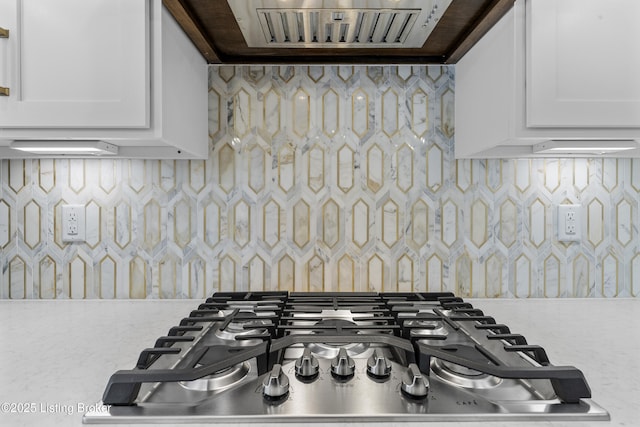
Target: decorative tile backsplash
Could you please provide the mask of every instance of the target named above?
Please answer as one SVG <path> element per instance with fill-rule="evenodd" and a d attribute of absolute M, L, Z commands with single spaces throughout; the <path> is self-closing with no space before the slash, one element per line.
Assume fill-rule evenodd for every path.
<path fill-rule="evenodd" d="M 640 159 L 575 159 L 458 161 L 454 160 L 454 68 L 437 66 L 210 67 L 209 112 L 211 151 L 207 161 L 107 160 L 4 160 L 0 161 L 0 298 L 202 298 L 215 290 L 386 291 L 453 291 L 464 297 L 626 297 L 640 294 L 640 256 L 637 224 L 640 183 Z M 557 242 L 555 205 L 565 202 L 583 205 L 582 242 L 569 244 Z M 69 244 L 61 242 L 61 204 L 85 204 L 87 217 L 87 243 Z"/>

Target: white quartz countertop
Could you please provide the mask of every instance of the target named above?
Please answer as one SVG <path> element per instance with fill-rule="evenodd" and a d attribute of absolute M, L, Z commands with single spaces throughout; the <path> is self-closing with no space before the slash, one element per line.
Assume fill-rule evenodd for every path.
<path fill-rule="evenodd" d="M 1 300 L 0 309 L 0 426 L 81 426 L 85 407 L 98 403 L 110 375 L 118 369 L 129 369 L 133 367 L 141 350 L 148 347 L 199 304 L 202 300 L 115 300 L 13 301 Z M 565 426 L 577 427 L 596 426 L 640 426 L 640 299 L 556 299 L 510 300 L 466 299 L 477 308 L 526 337 L 529 343 L 543 345 L 554 365 L 572 365 L 582 370 L 592 390 L 593 400 L 611 412 L 611 422 L 507 422 L 421 423 L 448 427 Z M 378 423 L 349 423 L 350 426 L 382 426 Z M 250 424 L 231 424 L 240 427 Z"/>

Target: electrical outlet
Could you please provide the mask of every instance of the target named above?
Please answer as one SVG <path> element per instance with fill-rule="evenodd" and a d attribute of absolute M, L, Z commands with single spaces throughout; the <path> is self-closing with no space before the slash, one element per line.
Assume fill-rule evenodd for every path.
<path fill-rule="evenodd" d="M 558 240 L 566 242 L 579 241 L 581 240 L 580 229 L 581 231 L 581 205 L 560 204 L 562 205 L 558 205 L 557 228 Z"/>
<path fill-rule="evenodd" d="M 85 205 L 62 205 L 62 242 L 85 242 Z"/>

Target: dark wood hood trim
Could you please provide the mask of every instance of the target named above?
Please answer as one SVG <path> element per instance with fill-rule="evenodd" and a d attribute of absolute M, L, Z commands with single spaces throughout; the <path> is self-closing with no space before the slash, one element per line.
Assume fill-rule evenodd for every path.
<path fill-rule="evenodd" d="M 214 48 L 204 36 L 204 33 L 198 24 L 198 19 L 190 13 L 183 3 L 179 0 L 163 0 L 163 4 L 173 16 L 206 60 L 209 64 L 221 62 L 215 52 Z"/>
<path fill-rule="evenodd" d="M 481 17 L 468 33 L 462 38 L 457 46 L 449 55 L 446 62 L 452 64 L 458 62 L 489 30 L 496 23 L 513 7 L 515 0 L 495 0 L 493 4 L 487 9 L 485 14 Z"/>
<path fill-rule="evenodd" d="M 288 48 L 251 48 L 247 46 L 226 0 L 162 0 L 164 4 L 210 64 L 454 64 L 513 6 L 514 0 L 454 0 L 423 48 L 316 48 L 310 49 Z"/>

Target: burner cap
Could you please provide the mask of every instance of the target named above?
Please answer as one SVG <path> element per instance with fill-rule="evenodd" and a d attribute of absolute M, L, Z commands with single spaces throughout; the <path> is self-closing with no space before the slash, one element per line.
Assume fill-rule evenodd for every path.
<path fill-rule="evenodd" d="M 327 343 L 320 342 L 308 344 L 308 347 L 312 352 L 321 357 L 328 358 L 336 358 L 341 348 L 344 348 L 349 356 L 357 355 L 366 351 L 369 347 L 369 343 L 353 343 L 349 344 L 339 343 Z M 358 334 L 358 330 L 350 328 L 341 329 L 344 326 L 358 326 L 355 322 L 342 319 L 325 319 L 317 322 L 315 325 L 323 326 L 323 328 L 314 330 L 312 333 L 318 335 L 354 335 Z M 332 327 L 326 329 L 327 326 Z"/>
<path fill-rule="evenodd" d="M 248 362 L 244 362 L 216 372 L 208 376 L 192 381 L 180 381 L 179 384 L 183 387 L 190 390 L 213 392 L 214 391 L 221 391 L 232 386 L 247 376 L 250 370 L 250 366 Z"/>
<path fill-rule="evenodd" d="M 433 357 L 431 365 L 432 372 L 438 377 L 444 381 L 453 385 L 465 388 L 474 389 L 485 389 L 495 387 L 501 383 L 502 379 L 485 373 L 456 364 L 439 359 Z"/>

